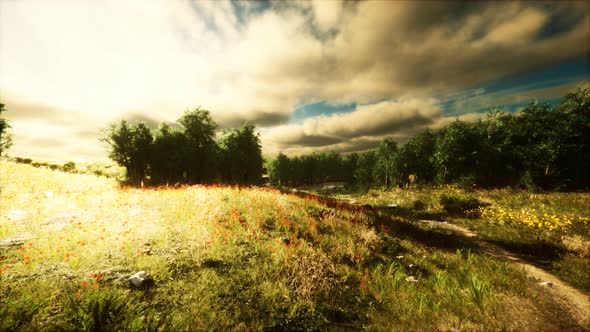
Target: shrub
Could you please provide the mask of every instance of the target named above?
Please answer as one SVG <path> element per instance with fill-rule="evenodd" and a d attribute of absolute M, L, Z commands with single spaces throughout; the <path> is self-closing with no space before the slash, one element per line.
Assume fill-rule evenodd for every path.
<path fill-rule="evenodd" d="M 482 202 L 475 198 L 471 198 L 469 197 L 465 198 L 457 196 L 444 194 L 440 197 L 440 203 L 445 211 L 451 215 L 456 215 L 465 216 L 467 211 L 473 210 L 477 209 L 481 207 L 489 206 L 489 204 Z"/>

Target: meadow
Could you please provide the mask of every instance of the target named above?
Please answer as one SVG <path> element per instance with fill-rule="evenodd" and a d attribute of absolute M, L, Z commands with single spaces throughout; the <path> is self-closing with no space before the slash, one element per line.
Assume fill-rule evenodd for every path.
<path fill-rule="evenodd" d="M 587 292 L 588 274 L 581 274 L 588 255 L 588 193 L 557 194 L 532 194 L 524 192 L 489 191 L 465 192 L 452 188 L 442 189 L 371 191 L 362 195 L 339 195 L 342 199 L 358 201 L 359 205 L 339 204 L 329 206 L 315 197 L 307 198 L 265 187 L 205 186 L 162 187 L 141 189 L 120 187 L 114 179 L 35 168 L 29 165 L 0 162 L 0 331 L 147 331 L 244 331 L 359 330 L 382 331 L 465 330 L 476 331 L 501 330 L 583 330 L 589 328 L 578 324 L 522 270 L 508 262 L 485 255 L 476 243 L 418 223 L 420 219 L 436 219 L 464 225 L 493 240 L 542 261 L 549 260 L 548 267 Z M 137 271 L 147 271 L 154 279 L 152 287 L 135 288 L 126 280 Z M 459 210 L 443 203 L 442 196 L 458 198 Z M 375 206 L 397 204 L 389 213 L 376 213 Z M 531 225 L 523 221 L 522 207 L 529 210 Z M 550 258 L 538 256 L 547 248 L 555 251 Z M 471 198 L 488 204 L 469 204 Z"/>

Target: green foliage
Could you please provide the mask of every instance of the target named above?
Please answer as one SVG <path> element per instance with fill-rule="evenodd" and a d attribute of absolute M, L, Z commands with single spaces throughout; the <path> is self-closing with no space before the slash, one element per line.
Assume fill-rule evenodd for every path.
<path fill-rule="evenodd" d="M 183 129 L 183 133 L 186 139 L 186 154 L 184 158 L 186 165 L 183 171 L 187 174 L 188 183 L 200 183 L 213 182 L 217 174 L 216 162 L 217 146 L 214 139 L 217 125 L 211 117 L 209 111 L 198 108 L 194 110 L 187 111 L 177 120 Z"/>
<path fill-rule="evenodd" d="M 436 134 L 430 130 L 425 130 L 425 131 L 414 136 L 398 150 L 396 165 L 399 173 L 400 181 L 405 182 L 411 174 L 417 176 L 417 181 L 426 183 L 433 182 L 435 177 L 436 171 L 432 156 L 433 156 L 435 149 Z"/>
<path fill-rule="evenodd" d="M 390 138 L 387 138 L 382 141 L 377 149 L 376 162 L 374 169 L 374 179 L 376 184 L 382 184 L 386 189 L 390 186 L 392 182 L 400 182 L 396 166 L 396 156 L 398 152 L 398 148 L 397 143 Z"/>
<path fill-rule="evenodd" d="M 355 170 L 354 176 L 356 184 L 365 185 L 372 185 L 374 177 L 373 176 L 374 171 L 373 170 L 377 160 L 377 156 L 375 151 L 369 151 L 359 154 Z"/>
<path fill-rule="evenodd" d="M 468 123 L 456 121 L 450 125 L 442 129 L 436 141 L 436 146 L 434 156 L 434 161 L 438 171 L 438 175 L 439 179 L 446 183 L 457 181 L 462 177 L 475 174 L 480 161 L 482 151 L 481 144 L 482 141 L 481 136 L 476 127 Z"/>
<path fill-rule="evenodd" d="M 11 127 L 9 121 L 2 117 L 2 113 L 6 111 L 4 104 L 0 103 L 0 156 L 2 156 L 5 152 L 7 150 L 12 146 L 12 134 L 8 131 Z"/>
<path fill-rule="evenodd" d="M 261 150 L 260 138 L 255 132 L 255 127 L 250 124 L 245 124 L 242 128 L 238 129 L 227 130 L 220 142 L 221 161 L 220 165 L 222 178 L 222 181 L 226 183 L 249 184 L 260 184 L 262 175 L 263 161 Z"/>
<path fill-rule="evenodd" d="M 76 164 L 74 162 L 70 161 L 65 163 L 61 166 L 61 170 L 65 172 L 71 172 L 75 170 L 76 168 Z"/>
<path fill-rule="evenodd" d="M 269 166 L 267 168 L 268 173 L 271 184 L 276 185 L 285 185 L 288 183 L 290 176 L 290 158 L 280 152 L 277 157 L 269 162 Z"/>
<path fill-rule="evenodd" d="M 464 192 L 454 189 L 405 190 L 394 188 L 358 197 L 359 204 L 397 201 L 401 205 L 392 215 L 380 216 L 345 207 L 330 207 L 314 198 L 303 198 L 267 188 L 239 188 L 231 186 L 191 186 L 178 189 L 130 190 L 115 188 L 113 180 L 73 174 L 50 177 L 53 172 L 4 161 L 0 169 L 10 173 L 0 208 L 16 208 L 38 213 L 38 217 L 0 225 L 0 234 L 11 236 L 25 229 L 35 236 L 22 247 L 0 249 L 0 330 L 49 331 L 125 331 L 342 330 L 411 331 L 436 330 L 514 330 L 514 316 L 506 314 L 506 306 L 525 306 L 526 311 L 517 318 L 525 322 L 549 318 L 535 300 L 544 295 L 530 294 L 536 287 L 523 269 L 478 251 L 475 243 L 413 219 L 418 217 L 403 212 L 407 207 L 423 205 L 424 213 L 439 214 L 438 197 L 444 193 L 465 197 Z M 478 190 L 474 195 L 495 205 L 529 205 L 565 209 L 569 212 L 586 213 L 588 195 L 579 193 L 532 194 L 504 189 L 491 191 Z M 37 227 L 40 220 L 51 220 L 73 202 L 80 207 L 80 214 L 58 231 L 51 227 Z M 145 290 L 130 290 L 125 280 L 138 270 L 148 271 L 155 279 L 155 287 Z M 51 202 L 54 211 L 47 209 L 48 198 L 22 200 L 23 192 L 39 198 L 48 189 L 60 196 Z M 583 278 L 583 272 L 561 264 L 559 268 L 574 278 Z M 97 196 L 109 213 L 93 213 Z M 444 216 L 451 222 L 463 221 L 478 225 L 481 221 Z M 583 266 L 581 261 L 567 262 L 571 266 Z M 150 255 L 141 253 L 148 246 Z"/>
<path fill-rule="evenodd" d="M 381 186 L 388 187 L 394 183 L 405 186 L 410 182 L 446 184 L 457 184 L 463 188 L 519 186 L 532 189 L 574 190 L 590 188 L 590 132 L 590 89 L 580 89 L 565 96 L 557 107 L 531 101 L 522 111 L 516 114 L 496 110 L 489 112 L 485 118 L 477 122 L 456 121 L 436 131 L 427 130 L 414 136 L 405 144 L 399 147 L 390 137 L 382 141 L 377 149 L 359 154 L 350 154 L 331 174 L 344 181 L 356 184 L 360 187 Z M 296 185 L 324 182 L 329 177 L 320 171 L 326 168 L 318 166 L 325 154 L 314 154 L 295 157 L 288 162 L 292 180 L 281 182 Z"/>
<path fill-rule="evenodd" d="M 186 171 L 189 163 L 186 160 L 188 153 L 188 141 L 182 131 L 176 128 L 171 127 L 169 124 L 163 123 L 155 135 L 152 150 L 152 154 L 149 161 L 151 180 L 154 184 L 169 183 L 180 183 L 186 181 Z"/>
<path fill-rule="evenodd" d="M 443 194 L 440 198 L 440 203 L 444 210 L 448 213 L 452 215 L 466 215 L 467 211 L 474 210 L 480 207 L 488 206 L 490 204 L 482 202 L 475 198 L 471 197 L 462 197 L 457 195 L 447 194 Z"/>
<path fill-rule="evenodd" d="M 215 139 L 217 125 L 213 120 L 208 111 L 199 108 L 184 113 L 178 120 L 178 124 L 163 123 L 157 131 L 153 132 L 143 123 L 129 125 L 124 119 L 118 124 L 114 124 L 106 130 L 102 141 L 109 145 L 109 158 L 126 168 L 127 178 L 132 184 L 147 181 L 153 184 L 207 183 L 222 181 L 227 183 L 246 184 L 261 184 L 263 168 L 260 140 L 253 125 L 245 125 L 239 129 L 227 130 L 218 145 Z"/>

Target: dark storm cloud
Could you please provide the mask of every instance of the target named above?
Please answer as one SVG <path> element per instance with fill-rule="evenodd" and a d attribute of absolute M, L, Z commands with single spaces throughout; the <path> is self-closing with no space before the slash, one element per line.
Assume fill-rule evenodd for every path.
<path fill-rule="evenodd" d="M 9 97 L 4 97 L 3 101 L 6 105 L 7 112 L 5 114 L 6 118 L 12 121 L 33 121 L 45 123 L 49 125 L 70 126 L 86 126 L 96 124 L 96 119 L 92 116 L 83 112 L 64 109 L 36 103 L 23 102 Z"/>
<path fill-rule="evenodd" d="M 216 114 L 214 111 L 212 115 L 214 120 L 218 122 L 221 128 L 235 128 L 240 127 L 246 123 L 253 124 L 260 127 L 264 127 L 287 123 L 290 114 L 283 112 L 262 111 L 257 109 L 250 110 L 252 111 L 235 114 Z"/>
<path fill-rule="evenodd" d="M 342 142 L 342 139 L 337 138 L 328 136 L 318 135 L 303 135 L 295 140 L 294 139 L 286 144 L 293 145 L 301 146 L 318 147 L 332 145 L 337 143 Z"/>
<path fill-rule="evenodd" d="M 440 109 L 430 101 L 413 100 L 387 101 L 366 105 L 360 105 L 352 112 L 309 118 L 302 123 L 275 127 L 266 132 L 264 136 L 266 140 L 280 148 L 285 148 L 294 146 L 323 147 L 331 147 L 348 141 L 362 139 L 366 141 L 372 137 L 380 137 L 384 135 L 392 135 L 398 132 L 405 132 L 412 131 L 416 128 L 423 128 L 427 125 L 432 124 L 441 116 Z"/>

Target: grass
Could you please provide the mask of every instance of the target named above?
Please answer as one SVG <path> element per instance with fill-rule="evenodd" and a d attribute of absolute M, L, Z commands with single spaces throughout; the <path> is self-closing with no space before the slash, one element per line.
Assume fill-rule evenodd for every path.
<path fill-rule="evenodd" d="M 363 195 L 352 195 L 354 199 L 363 204 L 382 205 L 395 204 L 399 206 L 395 213 L 411 220 L 425 219 L 451 222 L 473 230 L 479 235 L 503 247 L 519 254 L 526 259 L 550 271 L 582 291 L 590 292 L 590 267 L 588 263 L 590 256 L 590 193 L 533 193 L 526 191 L 507 189 L 467 191 L 451 187 L 441 188 L 424 187 L 412 190 L 391 189 L 387 191 L 379 190 L 372 190 Z M 480 211 L 485 211 L 483 217 Z"/>
<path fill-rule="evenodd" d="M 303 198 L 266 188 L 244 188 L 221 186 L 146 189 L 120 188 L 113 180 L 87 175 L 61 173 L 20 164 L 0 162 L 1 195 L 0 208 L 0 330 L 83 331 L 270 330 L 274 331 L 335 330 L 405 331 L 412 330 L 489 330 L 514 329 L 514 320 L 502 313 L 516 303 L 531 303 L 529 291 L 532 284 L 523 271 L 481 253 L 474 244 L 458 239 L 443 231 L 424 227 L 411 221 L 415 213 L 440 213 L 426 197 L 410 197 L 402 203 L 413 213 L 383 220 L 358 208 L 330 207 L 315 199 Z M 153 275 L 154 287 L 138 290 L 128 285 L 127 278 L 141 269 Z M 368 193 L 367 202 L 383 199 L 394 193 Z M 536 313 L 525 319 L 553 319 Z"/>

